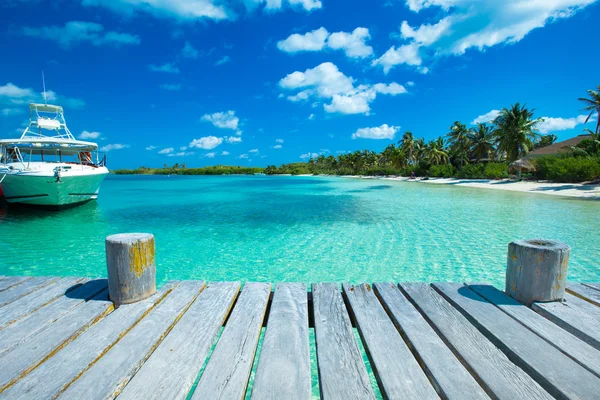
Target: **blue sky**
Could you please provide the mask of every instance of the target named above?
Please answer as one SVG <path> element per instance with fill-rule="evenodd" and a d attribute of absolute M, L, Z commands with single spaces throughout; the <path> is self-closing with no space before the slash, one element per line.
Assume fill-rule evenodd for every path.
<path fill-rule="evenodd" d="M 495 111 L 519 101 L 536 109 L 535 116 L 547 118 L 540 130 L 564 139 L 581 133 L 584 127 L 582 105 L 577 99 L 600 84 L 600 54 L 596 47 L 600 6 L 596 0 L 103 0 L 4 0 L 0 6 L 0 35 L 2 55 L 0 66 L 0 137 L 17 137 L 27 120 L 27 102 L 41 100 L 41 73 L 43 69 L 51 102 L 63 105 L 70 130 L 78 137 L 98 142 L 108 153 L 109 167 L 115 168 L 184 163 L 191 167 L 219 164 L 260 166 L 300 161 L 316 154 L 333 154 L 367 148 L 380 151 L 408 130 L 429 140 L 445 134 L 456 119 L 468 124 L 491 119 Z"/>

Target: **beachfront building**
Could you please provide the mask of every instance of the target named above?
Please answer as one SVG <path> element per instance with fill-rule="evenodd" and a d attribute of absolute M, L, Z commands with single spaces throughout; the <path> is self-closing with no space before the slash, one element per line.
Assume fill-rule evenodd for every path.
<path fill-rule="evenodd" d="M 530 152 L 524 158 L 533 158 L 545 156 L 553 156 L 572 152 L 571 151 L 571 148 L 578 145 L 582 140 L 587 139 L 591 139 L 592 135 L 587 134 L 583 134 L 575 137 L 540 148 Z"/>

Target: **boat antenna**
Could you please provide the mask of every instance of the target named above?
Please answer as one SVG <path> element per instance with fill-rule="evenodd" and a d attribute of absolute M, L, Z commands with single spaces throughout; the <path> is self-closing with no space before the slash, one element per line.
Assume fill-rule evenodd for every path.
<path fill-rule="evenodd" d="M 46 90 L 45 85 L 44 71 L 42 70 L 43 89 L 43 93 L 44 99 L 45 104 L 47 104 Z"/>

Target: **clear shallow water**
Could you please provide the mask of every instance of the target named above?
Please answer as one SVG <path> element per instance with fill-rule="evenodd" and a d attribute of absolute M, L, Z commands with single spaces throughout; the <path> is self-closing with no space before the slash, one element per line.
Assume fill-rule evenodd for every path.
<path fill-rule="evenodd" d="M 196 177 L 110 176 L 103 184 L 99 201 L 58 213 L 11 207 L 0 209 L 0 274 L 106 276 L 104 240 L 107 235 L 125 232 L 151 232 L 156 238 L 159 284 L 171 279 L 282 281 L 320 282 L 325 281 L 371 282 L 378 281 L 484 281 L 503 286 L 507 245 L 511 240 L 538 237 L 561 240 L 572 246 L 568 279 L 578 281 L 600 281 L 599 202 L 460 187 L 375 180 L 310 177 L 278 177 L 248 176 Z"/>

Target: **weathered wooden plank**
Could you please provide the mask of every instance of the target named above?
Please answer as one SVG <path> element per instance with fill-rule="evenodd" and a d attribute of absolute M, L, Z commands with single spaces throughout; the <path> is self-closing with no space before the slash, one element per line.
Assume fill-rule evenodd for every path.
<path fill-rule="evenodd" d="M 27 295 L 48 285 L 59 279 L 58 277 L 34 277 L 34 278 L 27 280 L 24 282 L 6 290 L 0 293 L 0 307 L 5 306 L 17 300 L 22 297 Z"/>
<path fill-rule="evenodd" d="M 371 364 L 383 395 L 389 399 L 440 399 L 421 368 L 385 311 L 369 284 L 354 286 L 347 284 L 343 284 L 343 289 L 357 323 L 357 327 L 365 345 L 365 349 L 371 361 Z"/>
<path fill-rule="evenodd" d="M 67 314 L 76 307 L 83 305 L 87 299 L 88 300 L 107 289 L 107 282 L 104 278 L 90 281 L 68 293 L 64 296 L 60 297 L 46 306 L 15 322 L 5 327 L 0 330 L 0 354 L 4 353 L 18 344 L 24 342 L 31 336 L 42 330 L 47 329 L 51 324 Z"/>
<path fill-rule="evenodd" d="M 567 286 L 567 289 L 571 294 L 591 303 L 597 306 L 600 306 L 600 291 L 585 285 L 579 283 L 569 282 Z"/>
<path fill-rule="evenodd" d="M 301 283 L 277 283 L 270 310 L 267 328 L 263 342 L 252 392 L 252 399 L 311 399 L 311 377 L 307 286 Z"/>
<path fill-rule="evenodd" d="M 534 310 L 573 334 L 597 349 L 600 349 L 600 308 L 577 297 L 566 293 L 563 302 L 535 303 L 531 306 Z"/>
<path fill-rule="evenodd" d="M 2 292 L 6 290 L 33 278 L 32 276 L 5 276 L 0 283 L 0 292 Z"/>
<path fill-rule="evenodd" d="M 589 370 L 600 376 L 600 351 L 594 348 L 534 311 L 513 299 L 494 287 L 489 285 L 468 285 L 469 288 L 495 305 L 500 309 L 527 327 L 554 346 L 578 362 Z"/>
<path fill-rule="evenodd" d="M 61 296 L 68 290 L 77 288 L 73 285 L 83 284 L 86 280 L 83 278 L 68 277 L 59 280 L 13 302 L 7 307 L 0 308 L 0 328 L 26 316 Z"/>
<path fill-rule="evenodd" d="M 586 286 L 594 289 L 600 291 L 600 283 L 593 283 L 583 282 L 585 283 L 581 283 Z"/>
<path fill-rule="evenodd" d="M 67 318 L 61 318 L 52 325 L 52 329 L 43 330 L 32 336 L 24 343 L 11 349 L 0 356 L 0 362 L 3 366 L 0 370 L 0 393 L 37 367 L 88 328 L 113 310 L 113 305 L 108 299 L 107 290 L 81 306 L 70 312 Z"/>
<path fill-rule="evenodd" d="M 555 397 L 575 399 L 587 399 L 596 396 L 600 387 L 600 379 L 595 375 L 571 359 L 527 328 L 462 284 L 444 283 L 437 283 L 433 286 L 450 302 L 459 309 L 495 344 L 510 357 L 510 359 L 530 374 L 543 387 Z"/>
<path fill-rule="evenodd" d="M 139 369 L 185 312 L 205 286 L 204 282 L 198 281 L 182 281 L 177 287 L 146 316 L 138 323 L 118 342 L 77 379 L 68 386 L 58 397 L 68 399 L 105 399 L 117 397 L 122 389 Z"/>
<path fill-rule="evenodd" d="M 374 288 L 398 329 L 402 332 L 413 352 L 417 354 L 424 368 L 441 397 L 449 400 L 484 399 L 489 398 L 482 388 L 422 316 L 400 291 L 396 285 L 391 283 L 375 283 Z"/>
<path fill-rule="evenodd" d="M 240 284 L 236 282 L 222 282 L 210 284 L 200 295 L 140 369 L 119 395 L 119 400 L 132 399 L 185 399 L 189 392 L 202 366 L 215 339 L 227 316 L 240 289 Z"/>
<path fill-rule="evenodd" d="M 337 284 L 312 284 L 315 332 L 320 389 L 322 398 L 326 400 L 335 399 L 371 399 L 375 398 L 361 353 L 355 338 L 349 316 Z"/>
<path fill-rule="evenodd" d="M 96 324 L 84 332 L 72 342 L 61 349 L 43 364 L 21 379 L 3 393 L 3 397 L 9 399 L 52 399 L 59 395 L 66 387 L 91 366 L 102 356 L 154 307 L 159 303 L 177 286 L 177 282 L 168 282 L 156 295 L 135 304 L 121 306 Z"/>
<path fill-rule="evenodd" d="M 444 338 L 445 342 L 464 362 L 486 391 L 494 397 L 500 399 L 548 399 L 553 398 L 539 384 L 520 368 L 511 362 L 505 354 L 492 343 L 457 310 L 432 288 L 425 284 L 411 283 L 402 283 L 401 288 L 430 323 L 435 326 L 436 331 Z"/>
<path fill-rule="evenodd" d="M 240 399 L 244 396 L 263 322 L 270 293 L 270 284 L 262 283 L 246 283 L 230 316 L 223 332 L 193 394 L 192 399 Z"/>

